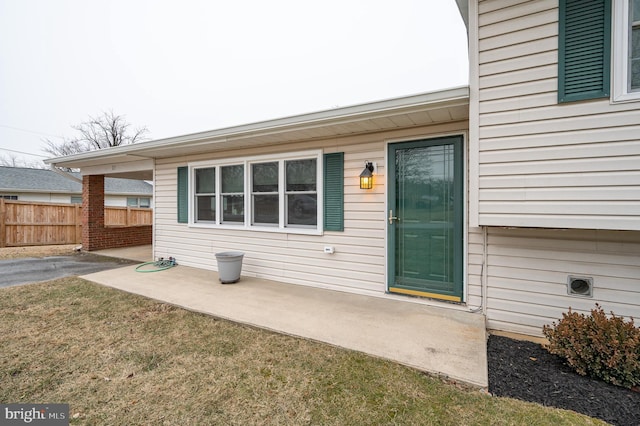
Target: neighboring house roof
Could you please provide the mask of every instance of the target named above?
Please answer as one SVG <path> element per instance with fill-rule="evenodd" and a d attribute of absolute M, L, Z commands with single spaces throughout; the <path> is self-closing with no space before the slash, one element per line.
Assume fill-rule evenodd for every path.
<path fill-rule="evenodd" d="M 23 192 L 71 193 L 82 194 L 82 184 L 75 179 L 81 179 L 80 173 L 69 173 L 73 178 L 69 178 L 60 173 L 45 169 L 38 169 L 0 166 L 0 191 Z M 105 178 L 105 193 L 113 195 L 144 195 L 151 196 L 153 192 L 152 185 L 142 180 L 115 178 Z"/>

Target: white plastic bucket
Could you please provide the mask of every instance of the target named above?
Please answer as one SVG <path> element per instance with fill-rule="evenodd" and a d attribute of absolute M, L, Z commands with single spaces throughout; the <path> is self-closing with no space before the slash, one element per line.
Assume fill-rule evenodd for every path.
<path fill-rule="evenodd" d="M 222 252 L 215 254 L 217 260 L 219 279 L 222 284 L 228 284 L 237 282 L 240 278 L 244 253 L 240 252 Z"/>

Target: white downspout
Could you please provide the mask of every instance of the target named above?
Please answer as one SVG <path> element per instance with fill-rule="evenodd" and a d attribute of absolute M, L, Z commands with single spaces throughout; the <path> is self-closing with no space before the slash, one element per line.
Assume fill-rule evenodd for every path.
<path fill-rule="evenodd" d="M 487 262 L 488 256 L 488 229 L 487 225 L 482 227 L 483 233 L 483 255 L 482 266 L 481 289 L 481 294 L 482 300 L 481 304 L 483 313 L 486 317 L 487 312 L 488 290 L 488 266 Z"/>

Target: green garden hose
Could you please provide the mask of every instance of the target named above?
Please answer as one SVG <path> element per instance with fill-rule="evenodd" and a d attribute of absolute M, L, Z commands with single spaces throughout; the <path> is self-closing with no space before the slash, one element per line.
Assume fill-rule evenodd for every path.
<path fill-rule="evenodd" d="M 151 272 L 156 272 L 168 269 L 173 267 L 177 265 L 176 258 L 170 257 L 167 259 L 161 258 L 158 260 L 144 263 L 136 267 L 136 272 L 146 273 Z M 140 269 L 148 265 L 152 265 L 156 268 L 152 269 Z"/>

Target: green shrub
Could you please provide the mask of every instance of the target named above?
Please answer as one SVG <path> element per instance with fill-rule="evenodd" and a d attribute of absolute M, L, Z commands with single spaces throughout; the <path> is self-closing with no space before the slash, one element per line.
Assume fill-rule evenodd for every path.
<path fill-rule="evenodd" d="M 597 303 L 590 316 L 573 312 L 569 309 L 558 323 L 553 322 L 552 326 L 547 325 L 543 326 L 543 332 L 549 341 L 548 351 L 565 358 L 569 365 L 575 369 L 577 373 L 594 377 L 619 386 L 632 387 L 640 385 L 640 329 L 634 326 L 633 318 L 628 321 L 616 316 L 611 311 L 611 316 L 607 316 L 601 307 Z"/>

